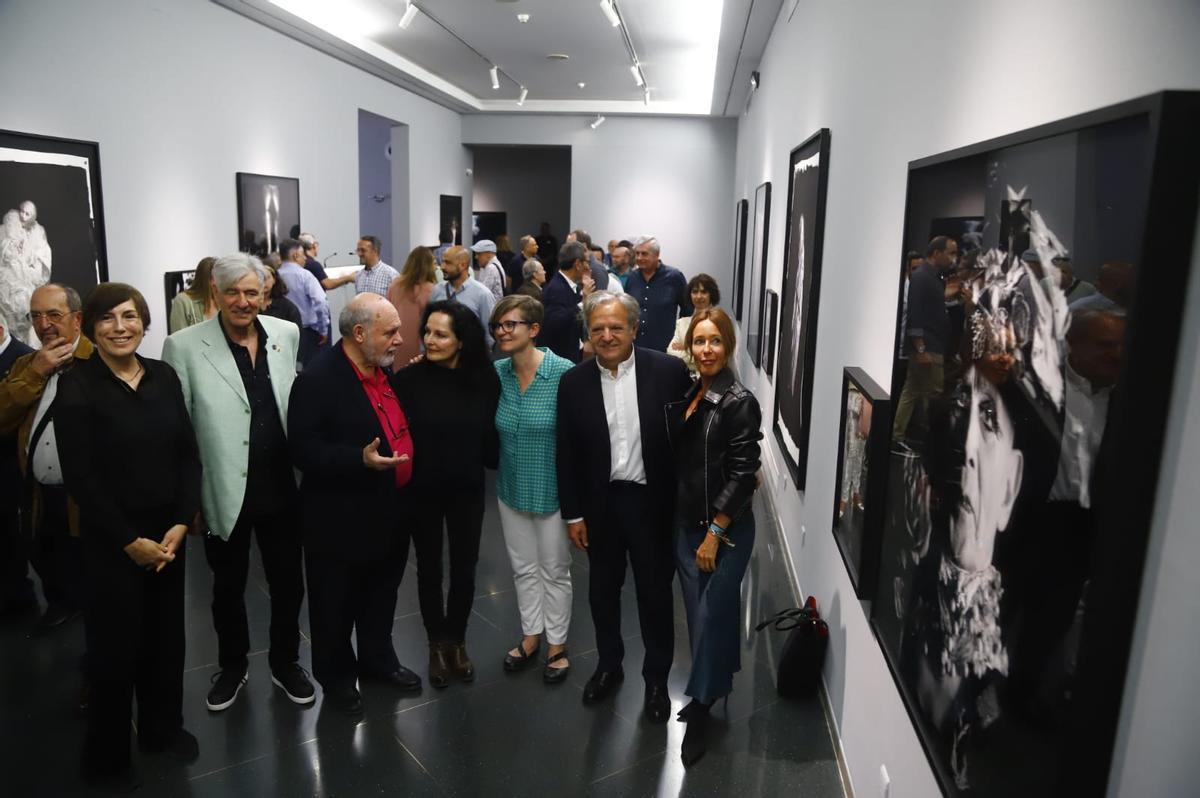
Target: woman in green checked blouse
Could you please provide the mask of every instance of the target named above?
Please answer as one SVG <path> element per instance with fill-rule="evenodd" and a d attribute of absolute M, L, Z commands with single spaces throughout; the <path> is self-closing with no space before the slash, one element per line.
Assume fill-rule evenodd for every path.
<path fill-rule="evenodd" d="M 492 313 L 490 327 L 499 350 L 509 356 L 494 363 L 502 387 L 495 421 L 501 447 L 496 487 L 501 524 L 512 566 L 524 638 L 504 657 L 505 670 L 520 671 L 535 661 L 543 633 L 549 646 L 543 676 L 546 683 L 563 683 L 569 671 L 566 644 L 571 612 L 572 588 L 569 568 L 571 560 L 566 527 L 560 515 L 556 474 L 556 408 L 559 379 L 574 363 L 534 344 L 544 317 L 543 304 L 527 295 L 510 295 L 497 303 Z"/>

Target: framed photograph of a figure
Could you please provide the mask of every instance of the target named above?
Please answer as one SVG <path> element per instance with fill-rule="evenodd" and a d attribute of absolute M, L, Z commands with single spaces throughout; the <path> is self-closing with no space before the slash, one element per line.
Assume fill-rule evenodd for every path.
<path fill-rule="evenodd" d="M 732 281 L 733 289 L 733 308 L 736 321 L 741 321 L 743 315 L 744 291 L 745 254 L 749 205 L 747 199 L 742 199 L 736 204 L 735 211 L 734 244 Z"/>
<path fill-rule="evenodd" d="M 788 175 L 787 227 L 785 234 L 785 263 L 782 289 L 780 363 L 775 395 L 773 431 L 797 490 L 805 490 L 812 393 L 812 375 L 815 364 L 817 319 L 829 161 L 830 131 L 822 128 L 790 153 Z"/>
<path fill-rule="evenodd" d="M 103 208 L 100 178 L 99 147 L 97 143 L 0 130 L 0 313 L 14 337 L 36 347 L 40 345 L 29 319 L 29 300 L 35 288 L 52 281 L 74 287 L 84 297 L 93 286 L 108 279 Z"/>
<path fill-rule="evenodd" d="M 763 356 L 762 357 L 764 370 L 768 377 L 774 374 L 777 340 L 779 301 L 779 296 L 775 291 L 768 289 L 766 293 L 766 310 L 765 321 L 767 330 L 765 335 Z"/>
<path fill-rule="evenodd" d="M 871 598 L 876 586 L 880 536 L 885 508 L 882 495 L 886 484 L 886 469 L 891 415 L 888 394 L 859 367 L 846 367 L 843 372 L 836 485 L 833 518 L 833 533 L 858 598 L 866 600 Z"/>
<path fill-rule="evenodd" d="M 750 256 L 747 273 L 745 300 L 747 307 L 744 316 L 745 321 L 742 331 L 746 352 L 754 368 L 760 368 L 763 343 L 765 295 L 765 282 L 767 262 L 770 208 L 771 182 L 765 182 L 756 189 L 750 240 Z"/>
<path fill-rule="evenodd" d="M 261 257 L 270 252 L 277 251 L 281 241 L 288 238 L 296 238 L 301 234 L 299 180 L 295 178 L 238 172 L 236 176 L 239 250 Z"/>
<path fill-rule="evenodd" d="M 884 525 L 872 625 L 944 793 L 953 797 L 1106 795 L 1158 482 L 1190 267 L 1185 253 L 1193 252 L 1200 173 L 1200 92 L 1164 92 L 910 163 L 903 248 L 929 252 L 924 262 L 897 283 L 896 339 L 880 344 L 908 354 L 909 368 L 893 396 Z M 953 238 L 923 240 L 934 217 L 983 216 L 980 248 L 957 259 Z M 1080 281 L 1093 286 L 1092 293 L 1076 293 Z"/>
<path fill-rule="evenodd" d="M 453 195 L 439 195 L 439 232 L 449 232 L 453 245 L 461 245 L 463 240 L 462 235 L 463 201 L 461 196 Z"/>

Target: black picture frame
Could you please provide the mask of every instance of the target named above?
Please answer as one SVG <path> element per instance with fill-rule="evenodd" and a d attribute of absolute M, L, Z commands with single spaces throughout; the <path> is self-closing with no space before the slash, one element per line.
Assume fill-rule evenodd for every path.
<path fill-rule="evenodd" d="M 196 269 L 165 272 L 163 276 L 164 296 L 165 302 L 163 319 L 168 321 L 163 326 L 169 324 L 171 307 L 174 299 L 177 295 L 191 287 L 196 275 Z"/>
<path fill-rule="evenodd" d="M 773 376 L 776 357 L 778 322 L 779 294 L 769 288 L 766 292 L 766 300 L 767 308 L 765 316 L 767 332 L 764 344 L 765 350 L 763 354 L 764 370 L 768 377 Z"/>
<path fill-rule="evenodd" d="M 457 195 L 439 195 L 439 234 L 447 230 L 451 232 L 453 245 L 462 245 L 463 240 L 462 235 L 463 220 L 464 214 L 462 197 Z"/>
<path fill-rule="evenodd" d="M 1193 252 L 1200 177 L 1200 93 L 1168 90 L 912 162 L 909 167 L 905 230 L 924 227 L 915 209 L 933 210 L 929 198 L 941 175 L 975 172 L 986 213 L 985 250 L 994 249 L 1009 281 L 1008 296 L 973 289 L 974 307 L 990 315 L 967 319 L 973 333 L 964 352 L 964 373 L 931 408 L 923 441 L 905 427 L 903 444 L 890 449 L 878 590 L 871 612 L 872 628 L 943 793 L 950 796 L 1106 794 L 1125 687 L 1170 406 L 1190 265 L 1179 253 Z M 1081 313 L 1082 336 L 1102 322 L 1125 328 L 1115 339 L 1122 352 L 1103 412 L 1085 428 L 1097 437 L 1089 478 L 1059 482 L 1063 414 L 1046 411 L 1055 394 L 1046 361 L 1057 349 L 1038 344 L 1041 320 L 1059 325 L 1055 302 L 1020 322 L 1031 338 L 1024 343 L 1016 321 L 996 335 L 985 325 L 1031 296 L 1039 304 L 1062 289 L 1052 255 L 1066 248 L 1079 270 L 1110 257 L 1153 268 L 1153 284 L 1172 286 L 1171 292 L 1130 289 L 1122 313 L 1099 319 L 1071 309 L 1062 325 Z M 921 592 L 940 581 L 963 585 L 984 571 L 959 562 L 949 520 L 974 519 L 968 549 L 990 528 L 996 528 L 987 584 L 973 592 L 992 606 L 971 606 L 971 629 L 983 630 L 985 659 L 970 665 L 950 706 L 979 719 L 977 730 L 962 727 L 954 713 L 935 716 L 937 690 L 949 682 L 931 663 L 944 651 L 952 674 L 959 666 L 962 593 L 922 601 Z M 1069 152 L 1075 178 L 1067 185 L 1054 172 L 1017 181 L 1030 192 L 996 190 L 995 171 L 1013 170 L 1027 150 Z M 1071 239 L 1048 245 L 1040 226 L 1057 235 L 1051 212 L 1055 191 L 1065 192 Z M 986 371 L 974 352 L 989 354 L 992 340 L 1008 340 L 1002 351 L 1024 366 L 1016 372 Z M 1034 282 L 1007 270 L 1028 268 L 1013 242 L 1027 235 L 1049 280 Z M 1008 440 L 984 452 L 1021 467 L 976 466 L 983 429 Z M 904 321 L 905 275 L 897 281 L 896 354 Z M 1030 643 L 1055 614 L 1067 619 L 1041 646 Z M 955 487 L 979 493 L 968 507 L 955 499 Z M 996 700 L 985 731 L 982 718 L 989 689 Z M 1030 227 L 1011 224 L 1014 209 L 1029 217 Z M 998 494 L 1009 511 L 986 509 Z M 947 432 L 967 428 L 962 446 Z M 893 417 L 899 414 L 902 397 L 894 388 Z M 1061 357 L 1071 363 L 1071 344 L 1065 342 Z M 1073 375 L 1095 390 L 1095 377 Z M 1086 598 L 1072 586 L 1086 579 Z"/>
<path fill-rule="evenodd" d="M 746 352 L 755 368 L 761 368 L 761 356 L 763 345 L 765 294 L 765 283 L 769 242 L 771 184 L 768 180 L 756 188 L 750 240 L 751 259 L 747 270 L 749 281 L 746 294 L 748 305 L 743 332 Z"/>
<path fill-rule="evenodd" d="M 734 249 L 732 280 L 733 292 L 733 305 L 736 322 L 742 321 L 745 290 L 743 283 L 745 275 L 745 256 L 749 207 L 748 199 L 740 199 L 735 207 Z"/>
<path fill-rule="evenodd" d="M 860 367 L 845 367 L 843 371 L 837 466 L 833 506 L 832 531 L 857 597 L 861 600 L 871 600 L 875 592 L 885 506 L 883 496 L 887 483 L 886 468 L 890 438 L 891 407 L 888 394 Z"/>
<path fill-rule="evenodd" d="M 11 236 L 0 226 L 0 269 L 16 268 L 29 279 L 6 281 L 0 288 L 0 311 L 16 337 L 32 345 L 41 346 L 31 329 L 28 313 L 29 297 L 37 286 L 52 281 L 73 287 L 84 297 L 96 284 L 109 280 L 98 142 L 62 138 L 0 129 L 0 218 L 9 218 L 16 237 L 26 237 L 19 247 L 7 244 Z M 25 202 L 33 203 L 35 213 L 28 228 L 20 214 Z"/>
<path fill-rule="evenodd" d="M 278 250 L 280 241 L 297 237 L 301 234 L 300 191 L 298 178 L 243 172 L 237 172 L 235 177 L 237 202 L 238 234 L 238 250 L 260 257 Z"/>
<path fill-rule="evenodd" d="M 790 152 L 784 270 L 782 289 L 781 323 L 787 332 L 779 346 L 780 369 L 776 385 L 773 419 L 773 432 L 796 488 L 805 491 L 810 430 L 813 384 L 816 354 L 817 313 L 819 302 L 831 135 L 828 128 L 823 127 Z"/>

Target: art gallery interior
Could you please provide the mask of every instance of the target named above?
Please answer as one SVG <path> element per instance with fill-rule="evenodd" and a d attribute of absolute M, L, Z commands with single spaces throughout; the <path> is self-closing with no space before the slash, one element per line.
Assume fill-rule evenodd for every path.
<path fill-rule="evenodd" d="M 401 707 L 343 728 L 254 720 L 228 738 L 200 738 L 225 757 L 161 794 L 268 794 L 289 785 L 317 794 L 391 794 L 405 778 L 419 794 L 526 795 L 523 778 L 563 794 L 712 794 L 708 789 L 889 798 L 992 794 L 1020 761 L 981 765 L 967 790 L 938 759 L 873 621 L 885 590 L 861 599 L 830 526 L 842 455 L 844 368 L 857 368 L 895 402 L 899 269 L 905 252 L 925 246 L 929 219 L 1000 219 L 992 187 L 959 178 L 987 172 L 990 149 L 945 159 L 910 179 L 910 164 L 1169 90 L 1200 91 L 1200 5 L 1193 0 L 1010 0 L 829 3 L 810 0 L 529 0 L 225 0 L 42 0 L 0 3 L 0 64 L 10 86 L 0 107 L 0 130 L 98 143 L 107 278 L 139 286 L 161 316 L 163 275 L 238 248 L 236 174 L 298 178 L 302 227 L 317 234 L 327 267 L 352 266 L 360 233 L 383 238 L 383 260 L 398 267 L 412 246 L 437 244 L 444 197 L 461 197 L 463 242 L 470 243 L 472 213 L 504 213 L 512 242 L 548 221 L 557 239 L 582 226 L 598 241 L 653 234 L 670 266 L 715 277 L 726 303 L 774 292 L 783 305 L 765 339 L 788 334 L 788 262 L 793 151 L 826 129 L 818 262 L 806 353 L 796 361 L 806 374 L 801 480 L 772 424 L 777 390 L 789 366 L 772 351 L 772 373 L 739 354 L 739 377 L 763 406 L 763 464 L 757 510 L 778 536 L 759 533 L 760 582 L 745 590 L 775 590 L 772 601 L 744 606 L 748 636 L 764 608 L 783 609 L 815 596 L 830 631 L 820 694 L 801 715 L 780 715 L 764 736 L 730 734 L 712 746 L 713 779 L 678 767 L 679 733 L 614 749 L 596 738 L 624 733 L 600 722 L 546 719 L 519 743 L 551 759 L 559 744 L 588 753 L 569 780 L 493 771 L 500 763 L 469 748 L 447 763 L 427 736 L 470 729 L 503 739 L 510 719 L 466 703 Z M 1147 292 L 1175 311 L 1155 428 L 1162 441 L 1119 473 L 1141 485 L 1134 573 L 1122 575 L 1130 622 L 1118 634 L 1112 724 L 1087 773 L 1056 771 L 1047 795 L 1078 778 L 1083 795 L 1176 796 L 1197 794 L 1200 697 L 1192 676 L 1200 665 L 1200 534 L 1200 291 L 1195 182 L 1162 186 L 1193 212 L 1172 234 L 1191 245 L 1158 263 L 1139 263 L 1141 309 Z M 1028 195 L 1075 258 L 1076 277 L 1098 280 L 1101 240 L 1124 261 L 1142 257 L 1147 200 L 1139 187 L 1107 203 L 1133 219 L 1129 236 L 1090 227 L 1100 215 L 1084 207 L 1089 168 L 1120 184 L 1124 139 L 1071 132 L 1070 175 L 1061 171 L 1062 149 L 1029 145 L 1006 162 L 999 179 Z M 332 756 L 390 758 L 391 745 L 406 764 L 335 791 L 318 778 Z M 1196 175 L 1174 131 L 1199 129 L 1196 117 L 1151 111 L 1153 142 L 1188 161 L 1178 175 Z M 740 720 L 781 701 L 770 688 L 779 642 L 743 654 L 766 674 Z M 205 780 L 259 758 L 260 767 L 303 769 L 306 780 Z M 72 673 L 49 648 L 21 658 L 22 667 Z M 4 739 L 15 740 L 36 710 L 0 719 Z M 149 327 L 141 354 L 158 357 L 167 325 Z M 0 750 L 0 784 L 29 765 Z M 756 192 L 770 182 L 770 206 L 756 227 Z M 1165 179 L 1153 153 L 1137 173 Z M 322 756 L 308 757 L 303 745 L 332 738 Z M 45 731 L 80 722 L 64 711 Z M 461 772 L 487 767 L 489 775 L 462 782 Z M 407 27 L 397 24 L 409 6 L 420 9 Z M 28 643 L 6 632 L 0 649 Z M 1124 117 L 1089 118 L 1083 130 Z M 736 223 L 744 199 L 749 228 Z M 535 702 L 512 711 L 545 713 Z M 196 624 L 210 622 L 200 601 Z"/>

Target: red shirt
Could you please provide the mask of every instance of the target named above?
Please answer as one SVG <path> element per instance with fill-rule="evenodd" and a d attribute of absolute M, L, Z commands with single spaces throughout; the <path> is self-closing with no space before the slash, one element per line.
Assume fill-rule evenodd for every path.
<path fill-rule="evenodd" d="M 406 419 L 398 399 L 390 385 L 386 373 L 377 367 L 373 376 L 364 375 L 347 353 L 347 358 L 350 362 L 363 387 L 368 399 L 375 410 L 382 434 L 381 439 L 386 440 L 393 456 L 407 455 L 407 459 L 396 465 L 396 486 L 401 487 L 407 484 L 412 476 L 413 459 L 414 450 Z"/>

